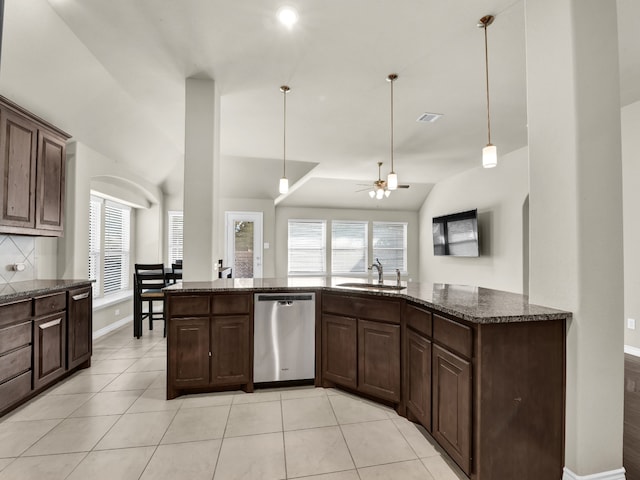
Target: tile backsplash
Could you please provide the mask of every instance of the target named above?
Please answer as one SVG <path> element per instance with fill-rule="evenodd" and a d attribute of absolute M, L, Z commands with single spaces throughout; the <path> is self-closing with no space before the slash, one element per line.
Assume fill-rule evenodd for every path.
<path fill-rule="evenodd" d="M 36 269 L 35 237 L 15 235 L 6 235 L 0 234 L 0 285 L 15 282 L 33 280 L 37 278 Z M 15 271 L 13 267 L 16 264 L 23 264 L 26 268 L 22 271 Z"/>

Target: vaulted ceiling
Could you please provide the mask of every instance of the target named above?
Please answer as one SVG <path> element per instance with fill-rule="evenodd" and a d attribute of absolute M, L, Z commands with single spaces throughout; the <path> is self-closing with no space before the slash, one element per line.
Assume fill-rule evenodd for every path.
<path fill-rule="evenodd" d="M 288 99 L 287 157 L 292 160 L 292 180 L 301 180 L 289 196 L 277 200 L 284 205 L 409 209 L 418 209 L 433 184 L 448 176 L 479 165 L 486 134 L 483 33 L 475 24 L 485 13 L 497 16 L 488 32 L 491 82 L 492 138 L 501 155 L 527 145 L 524 8 L 522 0 L 356 0 L 288 1 L 299 12 L 300 20 L 290 31 L 276 21 L 281 0 L 6 0 L 3 48 L 0 69 L 0 93 L 69 131 L 77 139 L 175 194 L 181 192 L 184 148 L 185 78 L 196 75 L 214 78 L 221 93 L 221 147 L 224 195 L 276 199 L 282 159 L 282 84 L 292 86 Z M 640 1 L 618 0 L 622 104 L 640 100 L 640 44 L 637 38 Z M 378 177 L 376 162 L 383 161 L 383 175 L 390 167 L 390 90 L 385 76 L 394 72 L 400 76 L 395 83 L 395 166 L 401 183 L 411 183 L 411 189 L 397 192 L 383 202 L 371 201 L 358 184 L 369 184 Z M 437 123 L 416 123 L 423 111 L 445 114 Z"/>

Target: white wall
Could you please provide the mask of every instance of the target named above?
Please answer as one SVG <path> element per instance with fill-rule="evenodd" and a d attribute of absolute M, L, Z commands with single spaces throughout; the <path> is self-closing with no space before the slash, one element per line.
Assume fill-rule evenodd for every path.
<path fill-rule="evenodd" d="M 480 155 L 478 155 L 478 167 L 446 179 L 435 185 L 419 211 L 420 282 L 475 285 L 523 294 L 525 287 L 526 257 L 523 253 L 526 239 L 523 222 L 523 207 L 528 194 L 528 151 L 526 147 L 500 157 L 498 166 L 493 169 L 482 169 Z M 478 258 L 433 256 L 432 218 L 438 216 L 478 208 L 479 237 L 481 254 Z"/>
<path fill-rule="evenodd" d="M 408 273 L 407 278 L 418 282 L 418 253 L 419 249 L 418 240 L 418 212 L 341 209 L 278 207 L 275 212 L 275 273 L 277 277 L 286 277 L 288 264 L 288 219 L 322 219 L 330 221 L 335 220 L 383 221 L 408 222 L 407 239 L 407 264 Z M 330 252 L 331 231 L 329 222 L 327 228 L 327 251 Z M 394 272 L 388 272 L 389 276 Z"/>
<path fill-rule="evenodd" d="M 632 318 L 637 321 L 636 330 L 625 329 L 624 344 L 640 349 L 640 295 L 637 294 L 640 290 L 640 221 L 638 220 L 640 208 L 640 134 L 640 101 L 623 108 L 621 112 L 622 128 L 623 194 L 624 255 L 624 312 L 625 319 Z"/>

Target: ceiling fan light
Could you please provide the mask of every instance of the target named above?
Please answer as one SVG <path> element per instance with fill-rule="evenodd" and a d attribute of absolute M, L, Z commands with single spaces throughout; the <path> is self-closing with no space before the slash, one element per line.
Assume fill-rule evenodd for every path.
<path fill-rule="evenodd" d="M 379 190 L 378 188 L 375 195 L 376 197 L 376 199 L 381 200 L 384 196 L 384 190 L 379 188 Z"/>
<path fill-rule="evenodd" d="M 398 178 L 396 173 L 391 171 L 388 175 L 387 180 L 387 186 L 388 190 L 396 190 L 398 187 Z"/>
<path fill-rule="evenodd" d="M 497 149 L 495 145 L 489 144 L 484 147 L 482 151 L 483 167 L 486 168 L 492 168 L 497 166 Z"/>
<path fill-rule="evenodd" d="M 377 193 L 373 190 L 372 190 L 368 192 L 371 199 L 375 198 L 376 194 Z"/>
<path fill-rule="evenodd" d="M 385 197 L 387 197 L 387 199 L 390 195 L 391 191 L 389 190 L 385 190 L 384 193 Z"/>
<path fill-rule="evenodd" d="M 289 185 L 288 179 L 286 177 L 282 177 L 280 180 L 279 185 L 279 192 L 280 194 L 284 194 L 288 193 Z"/>

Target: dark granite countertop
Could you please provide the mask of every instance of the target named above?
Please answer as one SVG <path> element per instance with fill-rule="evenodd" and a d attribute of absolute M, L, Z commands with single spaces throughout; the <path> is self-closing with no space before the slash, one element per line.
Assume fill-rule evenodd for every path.
<path fill-rule="evenodd" d="M 92 280 L 69 279 L 67 280 L 59 279 L 53 280 L 37 280 L 9 283 L 0 285 L 0 303 L 5 303 L 35 296 L 43 295 L 67 289 L 91 284 Z"/>
<path fill-rule="evenodd" d="M 238 279 L 221 279 L 208 282 L 180 282 L 164 289 L 169 292 L 186 292 L 247 291 L 251 292 L 277 290 L 329 290 L 345 292 L 364 293 L 371 295 L 401 298 L 474 323 L 504 323 L 530 321 L 558 320 L 572 318 L 570 312 L 528 303 L 528 296 L 498 290 L 466 285 L 401 282 L 407 288 L 400 290 L 384 290 L 373 287 L 344 287 L 341 283 L 367 283 L 367 279 L 358 279 L 342 277 L 289 277 L 283 278 Z M 393 286 L 396 282 L 385 282 Z"/>

